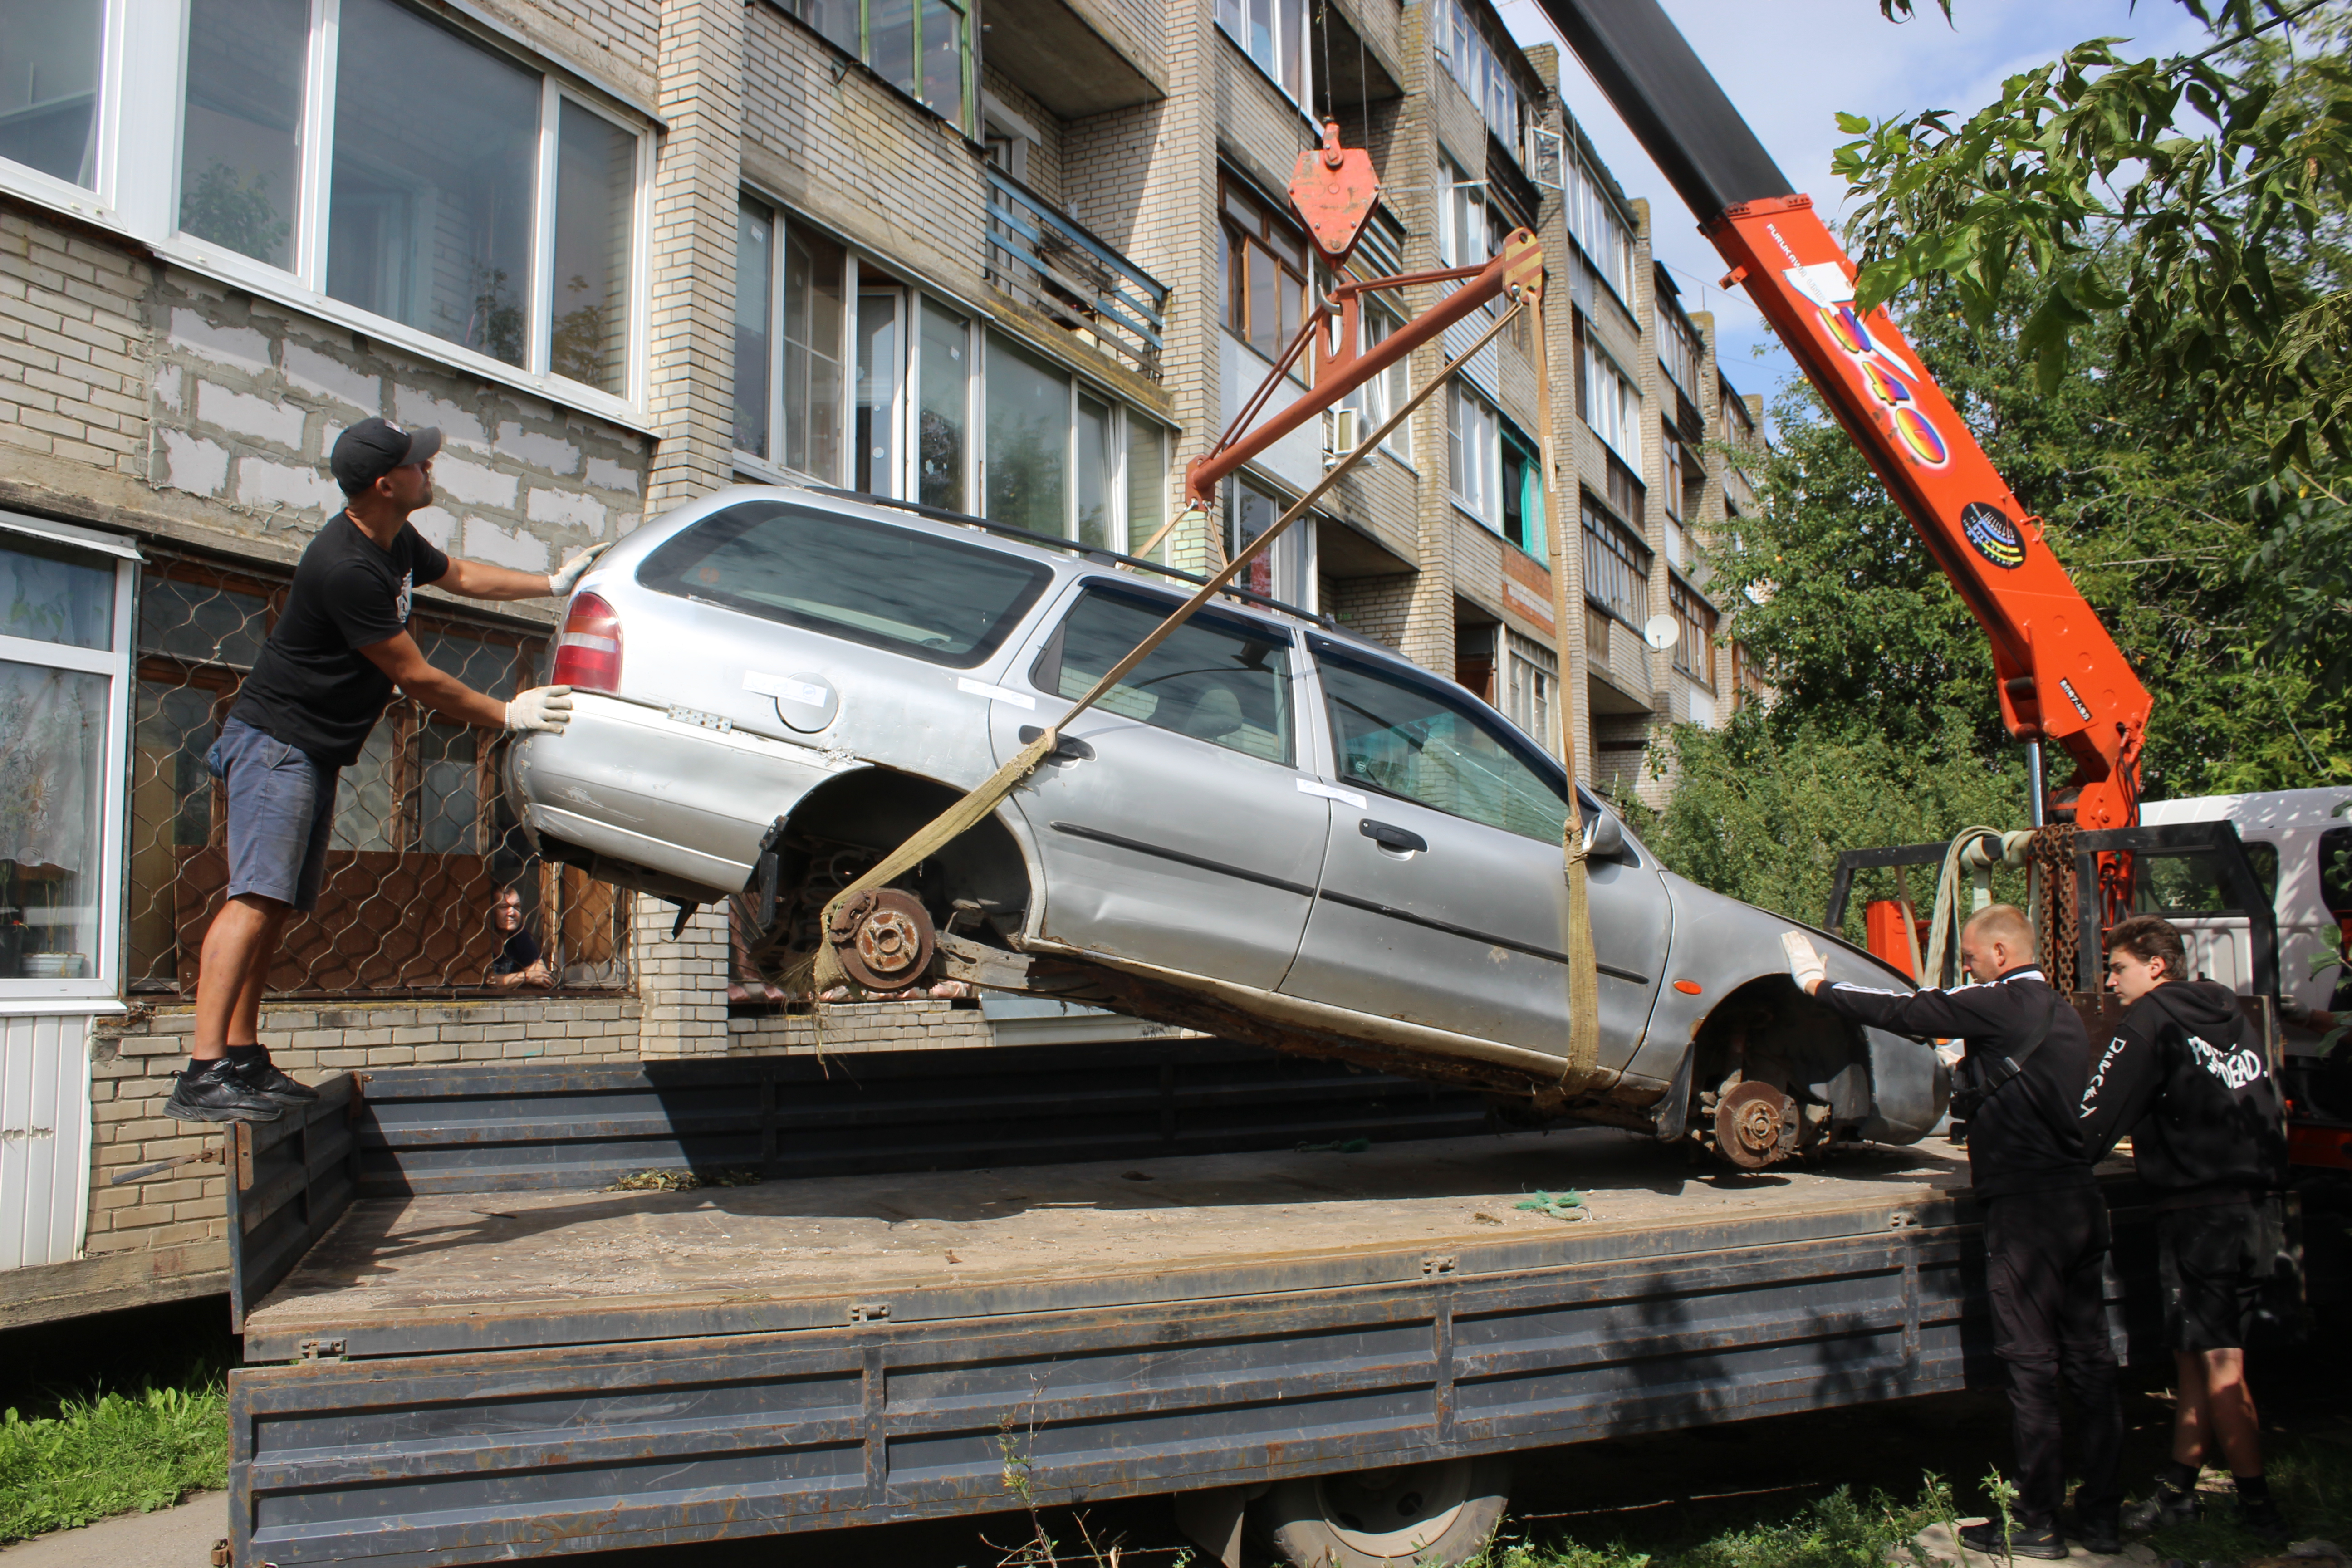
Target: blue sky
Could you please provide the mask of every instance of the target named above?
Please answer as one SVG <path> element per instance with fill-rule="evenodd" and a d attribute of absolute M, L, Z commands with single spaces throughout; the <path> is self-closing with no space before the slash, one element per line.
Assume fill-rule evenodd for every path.
<path fill-rule="evenodd" d="M 1922 16 L 1904 26 L 1885 23 L 1874 0 L 1663 0 L 1665 8 L 1791 181 L 1832 214 L 1843 210 L 1843 183 L 1830 171 L 1833 149 L 1844 140 L 1832 117 L 1841 110 L 1878 119 L 1937 107 L 1969 111 L 1996 98 L 2003 77 L 2051 58 L 2076 41 L 2102 35 L 2129 37 L 2129 54 L 2171 54 L 2211 41 L 2175 0 L 1954 0 L 1954 23 L 1948 26 L 1931 0 L 1918 0 Z M 1724 373 L 1740 391 L 1770 395 L 1793 369 L 1742 293 L 1726 294 L 1715 286 L 1725 268 L 1710 243 L 1586 75 L 1571 63 L 1563 68 L 1563 89 L 1569 107 L 1629 195 L 1651 201 L 1656 257 L 1672 269 L 1688 309 L 1716 311 Z M 1559 42 L 1536 0 L 1496 0 L 1501 15 L 1523 43 Z"/>

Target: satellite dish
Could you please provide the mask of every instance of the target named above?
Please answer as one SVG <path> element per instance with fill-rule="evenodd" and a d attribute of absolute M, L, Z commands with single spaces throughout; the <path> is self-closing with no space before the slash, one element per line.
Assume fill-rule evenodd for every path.
<path fill-rule="evenodd" d="M 1664 651 L 1675 646 L 1679 639 L 1679 626 L 1673 615 L 1662 613 L 1652 617 L 1645 623 L 1643 633 L 1645 642 L 1653 650 Z"/>

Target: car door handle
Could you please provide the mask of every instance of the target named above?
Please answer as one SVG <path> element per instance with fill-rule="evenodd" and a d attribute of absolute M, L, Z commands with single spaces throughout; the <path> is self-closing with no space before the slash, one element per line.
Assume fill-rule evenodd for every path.
<path fill-rule="evenodd" d="M 1048 754 L 1049 759 L 1066 761 L 1091 761 L 1096 756 L 1092 747 L 1082 740 L 1062 736 L 1054 751 Z M 1042 726 L 1022 726 L 1017 736 L 1024 746 L 1033 743 L 1045 732 Z"/>
<path fill-rule="evenodd" d="M 1360 821 L 1360 833 L 1385 848 L 1405 851 L 1426 852 L 1429 847 L 1423 837 L 1408 830 L 1365 817 Z"/>

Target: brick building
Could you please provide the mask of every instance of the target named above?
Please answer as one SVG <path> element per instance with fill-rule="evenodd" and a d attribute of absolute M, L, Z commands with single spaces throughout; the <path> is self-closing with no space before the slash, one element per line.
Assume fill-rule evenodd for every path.
<path fill-rule="evenodd" d="M 1474 263 L 1524 224 L 1554 258 L 1549 337 L 1564 494 L 1548 495 L 1539 471 L 1531 323 L 1489 346 L 1252 574 L 1252 586 L 1322 613 L 1474 688 L 1601 784 L 1656 795 L 1641 753 L 1661 723 L 1726 716 L 1743 689 L 1692 542 L 1751 502 L 1734 458 L 1756 416 L 1716 372 L 1709 320 L 1685 313 L 1649 252 L 1647 204 L 1626 197 L 1559 107 L 1554 54 L 1517 48 L 1486 0 L 51 0 L 0 37 L 0 1321 L 217 1288 L 224 1258 L 218 1173 L 110 1187 L 109 1173 L 207 1142 L 155 1112 L 184 1053 L 196 940 L 226 876 L 207 746 L 306 542 L 340 502 L 323 457 L 340 429 L 370 414 L 446 429 L 436 504 L 415 521 L 451 552 L 532 571 L 729 482 L 824 483 L 917 500 L 1194 568 L 1221 561 L 1323 474 L 1335 421 L 1282 442 L 1224 493 L 1222 515 L 1166 531 L 1182 465 L 1215 438 L 1299 324 L 1314 266 L 1282 192 L 1326 113 L 1373 155 L 1387 194 L 1354 266 L 1364 275 Z M 488 739 L 401 702 L 341 784 L 327 896 L 290 938 L 264 1036 L 291 1069 L 958 1043 L 1145 1026 L 952 1002 L 845 1005 L 820 1021 L 731 1004 L 725 921 L 707 910 L 672 936 L 669 912 L 516 856 Z M 539 679 L 554 605 L 466 605 L 424 592 L 417 630 L 433 660 L 499 694 Z M 490 890 L 520 879 L 566 985 L 551 1001 L 486 989 Z M 1355 396 L 1356 414 L 1377 422 L 1477 335 L 1475 321 Z M 1553 562 L 1584 625 L 1554 624 Z"/>

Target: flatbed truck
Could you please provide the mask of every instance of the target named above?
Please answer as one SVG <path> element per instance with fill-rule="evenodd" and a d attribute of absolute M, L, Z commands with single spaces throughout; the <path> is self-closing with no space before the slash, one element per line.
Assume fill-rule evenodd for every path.
<path fill-rule="evenodd" d="M 819 1531 L 1146 1494 L 1177 1494 L 1179 1521 L 1216 1558 L 1237 1563 L 1245 1527 L 1294 1559 L 1434 1562 L 1465 1555 L 1500 1513 L 1513 1450 L 1997 1384 L 1963 1158 L 1941 1140 L 1748 1173 L 1686 1163 L 1680 1150 L 1619 1130 L 1509 1131 L 1473 1094 L 1203 1039 L 562 1068 L 419 1068 L 338 1076 L 307 1115 L 232 1130 L 233 1277 L 245 1363 L 231 1373 L 233 1563 L 458 1564 Z M 2109 1296 L 2118 1343 L 2130 1353 L 2121 1303 L 2151 1300 L 2144 1224 L 2126 1179 L 2110 1176 L 2120 1243 Z M 1520 1206 L 1574 1187 L 1581 1204 Z"/>

